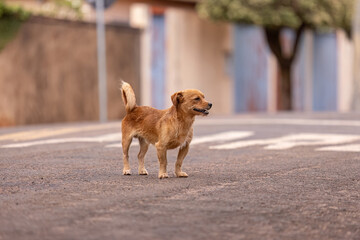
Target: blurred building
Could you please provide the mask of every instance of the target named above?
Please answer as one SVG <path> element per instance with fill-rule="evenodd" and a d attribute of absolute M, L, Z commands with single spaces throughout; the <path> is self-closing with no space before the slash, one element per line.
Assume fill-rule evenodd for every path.
<path fill-rule="evenodd" d="M 16 33 L 0 52 L 0 126 L 76 121 L 97 121 L 99 117 L 97 57 L 97 38 L 96 25 L 89 14 L 87 21 L 80 20 L 77 12 L 70 9 L 57 10 L 58 6 L 48 5 L 46 1 L 9 1 L 13 4 L 18 4 L 37 13 L 24 22 L 20 23 Z M 108 112 L 107 116 L 109 120 L 121 119 L 125 114 L 119 89 L 121 77 L 133 85 L 135 93 L 140 97 L 140 42 L 141 30 L 131 27 L 125 22 L 109 23 L 106 28 L 107 93 L 108 97 L 107 106 Z M 10 20 L 10 28 L 15 20 Z M 90 6 L 86 8 L 93 12 Z"/>
<path fill-rule="evenodd" d="M 356 0 L 356 6 L 354 22 L 353 27 L 353 35 L 355 51 L 354 52 L 355 56 L 354 61 L 354 76 L 352 85 L 353 89 L 353 94 L 352 109 L 356 111 L 360 111 L 360 0 Z"/>
<path fill-rule="evenodd" d="M 118 24 L 139 30 L 139 41 L 135 43 L 139 53 L 139 80 L 127 79 L 128 71 L 125 64 L 119 64 L 119 69 L 107 80 L 113 82 L 121 78 L 132 82 L 138 95 L 139 104 L 152 106 L 160 109 L 171 106 L 170 96 L 175 92 L 187 88 L 197 88 L 204 92 L 206 97 L 214 104 L 212 114 L 232 114 L 251 111 L 264 111 L 273 112 L 278 110 L 278 96 L 277 87 L 279 79 L 277 64 L 267 45 L 261 28 L 254 26 L 215 22 L 198 18 L 195 7 L 198 0 L 117 0 L 104 12 L 107 24 Z M 354 60 L 354 44 L 340 31 L 328 33 L 316 33 L 307 30 L 302 38 L 293 73 L 293 93 L 294 111 L 349 111 L 353 109 L 353 92 L 357 81 L 353 80 Z M 8 2 L 19 4 L 34 11 L 49 11 L 51 5 L 45 0 L 13 0 Z M 81 6 L 82 21 L 95 23 L 95 10 L 88 4 L 83 2 Z M 77 16 L 70 12 L 54 10 L 61 13 L 54 17 L 77 20 Z M 291 45 L 293 34 L 290 30 L 283 33 L 282 40 L 285 45 Z M 111 43 L 106 49 L 109 54 L 115 47 Z M 124 111 L 113 116 L 121 117 Z M 112 68 L 117 63 L 111 63 Z"/>
<path fill-rule="evenodd" d="M 214 102 L 213 114 L 230 114 L 251 111 L 277 111 L 279 103 L 278 85 L 279 73 L 275 59 L 268 48 L 262 29 L 256 26 L 240 25 L 225 23 L 213 22 L 199 18 L 193 5 L 198 1 L 143 1 L 149 4 L 138 4 L 139 0 L 133 0 L 134 4 L 130 6 L 129 23 L 143 29 L 142 56 L 142 103 L 160 108 L 168 107 L 170 103 L 169 98 L 174 91 L 186 88 L 198 88 L 205 92 L 207 98 Z M 341 111 L 346 112 L 352 110 L 353 90 L 354 86 L 353 75 L 354 46 L 352 41 L 341 31 L 337 31 L 325 33 L 315 33 L 309 30 L 303 35 L 293 72 L 293 105 L 295 111 Z M 282 41 L 286 45 L 292 45 L 293 33 L 289 30 L 284 32 Z M 178 6 L 172 6 L 176 2 Z"/>
<path fill-rule="evenodd" d="M 216 23 L 199 18 L 195 10 L 195 1 L 145 1 L 149 4 L 137 3 L 130 6 L 130 25 L 143 29 L 142 34 L 142 65 L 141 104 L 148 105 L 158 108 L 165 108 L 171 105 L 170 96 L 175 92 L 183 89 L 194 88 L 199 89 L 205 93 L 207 99 L 215 103 L 212 112 L 218 114 L 228 114 L 233 113 L 233 86 L 231 64 L 232 40 L 231 33 L 231 25 L 226 23 Z"/>

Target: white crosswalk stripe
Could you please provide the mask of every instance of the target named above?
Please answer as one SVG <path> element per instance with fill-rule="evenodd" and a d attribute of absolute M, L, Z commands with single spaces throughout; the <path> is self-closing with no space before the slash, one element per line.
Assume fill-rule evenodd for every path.
<path fill-rule="evenodd" d="M 246 131 L 228 131 L 230 132 L 225 132 L 198 137 L 194 137 L 194 138 L 191 143 L 191 145 L 195 145 L 200 144 L 212 142 L 222 142 L 240 139 L 248 137 L 254 134 L 252 133 L 254 132 Z M 115 143 L 117 144 L 112 144 L 105 146 L 109 148 L 116 147 L 118 148 L 121 147 L 121 143 Z M 132 147 L 134 144 L 139 145 L 137 141 L 136 141 L 132 143 Z"/>
<path fill-rule="evenodd" d="M 97 143 L 107 142 L 120 141 L 121 139 L 121 133 L 118 133 L 114 134 L 109 134 L 103 135 L 96 137 L 85 137 L 67 138 L 51 139 L 35 141 L 19 143 L 3 145 L 1 148 L 21 148 L 34 146 L 41 145 L 55 144 L 68 143 L 78 143 L 82 142 L 87 143 L 92 143 L 90 142 Z"/>
<path fill-rule="evenodd" d="M 283 118 L 279 119 L 279 118 L 274 119 L 270 118 L 223 118 L 219 119 L 216 118 L 212 119 L 198 119 L 195 123 L 195 125 L 202 126 L 212 126 L 235 125 L 282 125 L 305 126 L 331 126 L 354 127 L 360 127 L 360 121 L 350 120 L 340 120 L 318 119 L 289 119 Z"/>
<path fill-rule="evenodd" d="M 265 145 L 264 149 L 271 150 L 284 150 L 294 148 L 292 147 L 305 146 L 327 145 L 342 144 L 349 143 L 355 141 L 360 140 L 360 135 L 354 135 L 332 134 L 324 134 L 304 133 L 300 133 L 276 138 L 264 139 L 249 140 L 245 141 L 238 141 L 219 145 L 215 145 L 208 147 L 211 149 L 222 150 L 226 150 L 242 148 L 252 146 L 261 145 Z M 349 151 L 354 148 L 348 148 Z"/>
<path fill-rule="evenodd" d="M 210 144 L 209 149 L 214 150 L 227 150 L 243 148 L 253 146 L 263 146 L 262 148 L 266 150 L 285 150 L 301 146 L 319 146 L 314 150 L 319 151 L 357 152 L 360 152 L 360 144 L 354 142 L 360 140 L 360 135 L 340 134 L 329 134 L 303 133 L 287 135 L 274 138 L 261 139 L 259 138 L 245 140 L 247 139 L 244 139 L 256 135 L 250 131 L 227 131 L 203 136 L 195 136 L 191 144 L 192 145 Z M 24 148 L 34 146 L 54 144 L 75 143 L 110 143 L 104 146 L 107 148 L 121 148 L 121 133 L 115 133 L 91 137 L 78 137 L 60 138 L 32 141 L 21 142 L 2 145 L 0 148 Z M 134 141 L 131 146 L 135 146 L 139 145 L 138 141 Z"/>
<path fill-rule="evenodd" d="M 230 131 L 228 132 L 224 132 L 216 134 L 206 136 L 198 137 L 194 137 L 193 142 L 192 140 L 191 145 L 201 144 L 205 143 L 214 142 L 228 141 L 245 138 L 253 135 L 255 133 L 248 131 Z"/>
<path fill-rule="evenodd" d="M 360 144 L 349 144 L 349 145 L 331 146 L 324 147 L 316 149 L 318 151 L 328 151 L 345 152 L 360 152 Z"/>

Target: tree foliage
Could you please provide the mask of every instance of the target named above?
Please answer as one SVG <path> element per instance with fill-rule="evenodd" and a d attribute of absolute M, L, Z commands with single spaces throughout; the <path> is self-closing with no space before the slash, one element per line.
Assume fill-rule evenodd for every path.
<path fill-rule="evenodd" d="M 29 16 L 29 12 L 26 11 L 20 7 L 17 7 L 9 6 L 2 1 L 0 0 L 0 20 L 3 19 L 16 19 L 21 21 L 26 20 Z"/>
<path fill-rule="evenodd" d="M 279 28 L 286 27 L 296 29 L 303 25 L 310 28 L 321 30 L 336 28 L 342 28 L 349 34 L 351 30 L 351 25 L 354 6 L 354 0 L 203 0 L 198 6 L 198 11 L 201 16 L 217 20 L 224 20 L 234 22 L 253 24 L 263 26 L 269 28 Z"/>
<path fill-rule="evenodd" d="M 27 20 L 30 15 L 36 15 L 58 17 L 62 18 L 81 19 L 82 16 L 81 7 L 83 3 L 83 0 L 50 0 L 43 3 L 39 10 L 32 10 L 31 13 L 21 7 L 15 2 L 7 1 L 6 3 L 2 0 L 0 0 L 0 51 L 14 38 L 20 27 L 23 21 Z"/>
<path fill-rule="evenodd" d="M 21 25 L 22 22 L 28 18 L 30 14 L 26 11 L 23 9 L 19 7 L 15 7 L 6 5 L 3 1 L 0 0 L 0 51 L 4 48 L 9 41 L 11 41 L 16 34 Z"/>
<path fill-rule="evenodd" d="M 81 7 L 82 9 L 83 1 L 81 0 L 49 0 L 46 4 L 42 5 L 44 6 L 44 10 L 41 10 L 39 14 L 42 15 L 55 17 L 72 19 L 79 20 L 83 18 Z"/>

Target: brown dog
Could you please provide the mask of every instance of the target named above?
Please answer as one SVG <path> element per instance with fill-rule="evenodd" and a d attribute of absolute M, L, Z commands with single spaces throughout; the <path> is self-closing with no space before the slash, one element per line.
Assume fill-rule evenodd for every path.
<path fill-rule="evenodd" d="M 197 90 L 186 90 L 177 92 L 171 96 L 173 104 L 169 109 L 163 110 L 159 110 L 146 106 L 137 106 L 134 92 L 130 85 L 126 82 L 122 82 L 121 91 L 127 114 L 122 121 L 122 136 L 123 158 L 124 163 L 123 174 L 127 176 L 131 174 L 129 163 L 129 158 L 128 151 L 133 137 L 139 138 L 140 147 L 140 151 L 138 155 L 139 165 L 139 175 L 147 175 L 148 173 L 144 166 L 144 158 L 150 144 L 155 145 L 160 165 L 158 178 L 168 178 L 167 169 L 167 150 L 176 148 L 180 146 L 175 168 L 175 173 L 177 177 L 189 177 L 186 173 L 181 170 L 182 163 L 189 150 L 189 145 L 193 136 L 193 130 L 192 126 L 196 115 L 209 115 L 208 111 L 212 106 L 212 104 L 204 100 L 204 94 Z"/>

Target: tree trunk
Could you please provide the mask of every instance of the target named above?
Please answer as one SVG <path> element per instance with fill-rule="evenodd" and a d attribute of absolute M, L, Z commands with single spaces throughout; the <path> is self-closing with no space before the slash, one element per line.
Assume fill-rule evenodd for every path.
<path fill-rule="evenodd" d="M 280 73 L 281 78 L 278 86 L 280 97 L 277 99 L 280 99 L 280 103 L 278 105 L 280 110 L 284 110 L 286 111 L 293 110 L 292 97 L 291 71 L 294 60 L 295 59 L 301 35 L 305 28 L 305 24 L 301 24 L 297 30 L 296 28 L 296 35 L 295 39 L 290 56 L 285 56 L 280 40 L 280 36 L 281 34 L 282 28 L 277 28 L 265 27 L 265 33 L 268 44 L 272 52 L 275 56 L 281 72 Z"/>
<path fill-rule="evenodd" d="M 279 81 L 278 86 L 279 84 L 278 88 L 280 96 L 280 105 L 279 103 L 280 110 L 289 111 L 293 109 L 292 102 L 292 93 L 291 74 L 291 65 L 290 63 L 288 64 L 278 64 L 280 65 L 280 69 L 281 81 Z"/>

